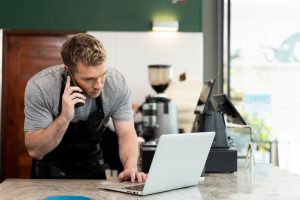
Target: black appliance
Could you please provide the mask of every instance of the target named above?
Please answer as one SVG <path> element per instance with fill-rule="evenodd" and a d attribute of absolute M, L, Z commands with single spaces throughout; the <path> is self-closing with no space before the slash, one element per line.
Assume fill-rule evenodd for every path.
<path fill-rule="evenodd" d="M 237 171 L 237 150 L 234 144 L 229 145 L 226 131 L 226 126 L 223 114 L 229 114 L 224 112 L 224 107 L 229 104 L 224 104 L 223 98 L 217 97 L 212 99 L 212 93 L 214 85 L 214 78 L 204 83 L 197 105 L 195 110 L 196 118 L 194 125 L 193 132 L 200 132 L 215 131 L 216 134 L 210 151 L 207 160 L 205 168 L 205 172 L 227 172 L 231 173 Z M 229 106 L 233 106 L 232 104 Z"/>
<path fill-rule="evenodd" d="M 233 142 L 229 143 L 227 138 L 226 127 L 223 114 L 228 114 L 230 122 L 237 123 L 245 125 L 245 121 L 238 112 L 233 105 L 230 100 L 226 95 L 213 95 L 212 97 L 212 92 L 214 84 L 214 80 L 213 79 L 204 83 L 197 105 L 195 110 L 196 118 L 193 128 L 193 132 L 198 132 L 215 131 L 216 133 L 214 140 L 207 159 L 205 169 L 205 173 L 232 173 L 237 171 L 237 150 Z M 151 146 L 149 145 L 144 145 L 141 150 L 142 158 L 142 166 L 143 172 L 148 173 L 155 151 L 156 145 Z"/>

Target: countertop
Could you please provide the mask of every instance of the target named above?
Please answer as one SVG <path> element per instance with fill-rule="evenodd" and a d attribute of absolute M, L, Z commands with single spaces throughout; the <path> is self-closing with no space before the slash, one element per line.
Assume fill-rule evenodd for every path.
<path fill-rule="evenodd" d="M 90 197 L 96 200 L 101 200 L 112 199 L 116 200 L 147 199 L 151 200 L 160 199 L 185 200 L 190 199 L 219 200 L 219 199 L 256 200 L 269 199 L 273 200 L 300 199 L 300 176 L 293 174 L 274 166 L 267 164 L 262 164 L 258 163 L 252 170 L 239 168 L 237 173 L 217 173 L 205 174 L 205 180 L 196 186 L 147 196 L 143 197 L 97 189 L 98 185 L 107 183 L 107 181 L 95 180 L 66 180 L 12 179 L 6 179 L 0 186 L 0 200 L 19 199 L 39 199 L 43 199 L 48 196 L 59 195 L 81 195 Z"/>

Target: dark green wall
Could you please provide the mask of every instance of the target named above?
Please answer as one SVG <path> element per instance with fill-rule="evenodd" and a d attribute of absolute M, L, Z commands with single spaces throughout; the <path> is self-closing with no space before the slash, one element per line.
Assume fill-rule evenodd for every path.
<path fill-rule="evenodd" d="M 202 0 L 186 0 L 186 4 L 172 4 L 172 0 L 0 0 L 0 28 L 18 29 L 41 30 L 66 31 L 84 31 L 89 30 L 112 31 L 147 31 L 151 30 L 151 23 L 153 19 L 170 20 L 179 20 L 179 31 L 186 32 L 202 32 Z"/>

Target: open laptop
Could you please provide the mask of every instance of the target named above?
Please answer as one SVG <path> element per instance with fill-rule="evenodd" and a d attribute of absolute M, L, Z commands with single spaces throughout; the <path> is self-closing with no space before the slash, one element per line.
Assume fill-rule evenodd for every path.
<path fill-rule="evenodd" d="M 103 184 L 98 188 L 122 192 L 139 195 L 145 195 L 162 192 L 175 189 L 192 186 L 198 184 L 199 181 L 206 162 L 207 157 L 215 135 L 215 132 L 201 132 L 197 133 L 173 134 L 162 135 L 159 140 L 147 178 L 146 183 L 134 183 L 126 182 L 107 184 Z"/>

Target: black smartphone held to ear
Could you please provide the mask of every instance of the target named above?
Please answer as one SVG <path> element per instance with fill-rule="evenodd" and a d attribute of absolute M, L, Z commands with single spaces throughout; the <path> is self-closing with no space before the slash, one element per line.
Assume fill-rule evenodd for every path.
<path fill-rule="evenodd" d="M 67 78 L 68 75 L 70 78 L 70 86 L 74 86 L 78 87 L 76 83 L 73 75 L 69 68 L 65 66 L 64 68 L 64 72 L 62 74 L 62 78 L 65 84 L 66 84 Z M 80 107 L 84 105 L 84 103 L 77 103 L 76 105 L 75 103 L 75 108 L 76 108 Z"/>

